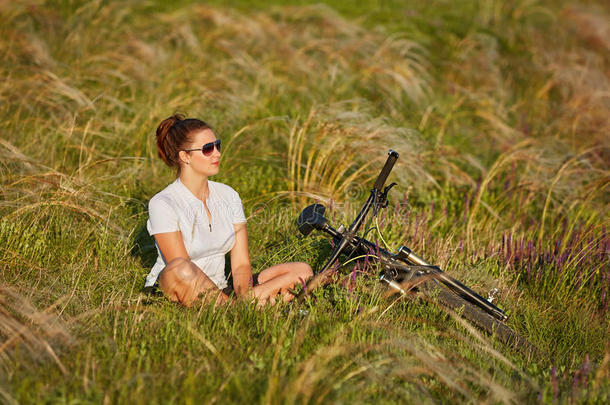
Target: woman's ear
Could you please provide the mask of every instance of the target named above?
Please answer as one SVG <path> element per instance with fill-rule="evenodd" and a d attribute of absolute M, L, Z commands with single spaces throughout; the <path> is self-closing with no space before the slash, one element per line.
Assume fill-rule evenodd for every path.
<path fill-rule="evenodd" d="M 190 157 L 186 151 L 179 151 L 179 156 L 178 156 L 181 163 L 188 164 L 186 165 L 190 164 Z"/>

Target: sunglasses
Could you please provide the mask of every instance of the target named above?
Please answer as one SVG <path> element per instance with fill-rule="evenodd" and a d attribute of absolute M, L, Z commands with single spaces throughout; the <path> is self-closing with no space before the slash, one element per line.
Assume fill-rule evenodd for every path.
<path fill-rule="evenodd" d="M 183 150 L 188 152 L 193 151 L 198 151 L 200 150 L 203 154 L 203 155 L 207 157 L 211 156 L 215 147 L 220 153 L 221 149 L 221 143 L 220 139 L 217 139 L 216 141 L 204 144 L 201 148 L 191 149 L 189 149 Z"/>

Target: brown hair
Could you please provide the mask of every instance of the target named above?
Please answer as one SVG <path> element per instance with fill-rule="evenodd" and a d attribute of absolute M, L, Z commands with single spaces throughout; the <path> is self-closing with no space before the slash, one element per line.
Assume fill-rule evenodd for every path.
<path fill-rule="evenodd" d="M 191 141 L 190 134 L 196 130 L 212 129 L 206 123 L 198 119 L 190 118 L 186 118 L 181 114 L 174 114 L 160 123 L 156 131 L 157 148 L 159 157 L 169 166 L 180 168 L 179 152 L 185 148 Z"/>

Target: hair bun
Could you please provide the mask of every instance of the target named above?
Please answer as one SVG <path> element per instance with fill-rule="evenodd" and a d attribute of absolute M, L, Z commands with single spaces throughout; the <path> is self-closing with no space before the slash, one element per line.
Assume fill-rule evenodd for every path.
<path fill-rule="evenodd" d="M 179 167 L 179 162 L 178 155 L 181 149 L 190 141 L 189 134 L 193 131 L 199 129 L 209 129 L 209 126 L 204 122 L 200 120 L 191 118 L 187 119 L 183 114 L 176 113 L 161 122 L 156 130 L 157 146 L 159 157 L 169 166 Z M 182 124 L 176 126 L 176 122 Z"/>
<path fill-rule="evenodd" d="M 185 118 L 184 114 L 176 113 L 167 119 L 171 119 L 173 122 L 174 125 L 176 122 L 183 121 Z"/>

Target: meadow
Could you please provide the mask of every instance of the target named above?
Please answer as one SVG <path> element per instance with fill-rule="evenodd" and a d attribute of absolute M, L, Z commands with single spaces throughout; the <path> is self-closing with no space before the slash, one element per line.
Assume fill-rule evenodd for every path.
<path fill-rule="evenodd" d="M 275 0 L 253 5 L 246 1 L 25 0 L 0 2 L 0 271 L 0 403 L 154 403 L 610 403 L 610 240 L 609 229 L 610 141 L 610 9 L 604 1 L 485 0 L 412 2 L 363 0 L 320 3 Z M 305 304 L 280 304 L 259 309 L 245 301 L 218 308 L 205 304 L 188 309 L 141 290 L 157 253 L 146 229 L 148 200 L 176 177 L 158 158 L 153 134 L 159 122 L 176 111 L 207 121 L 224 144 L 220 172 L 216 178 L 239 191 L 248 219 L 251 257 L 255 273 L 278 262 L 300 260 L 320 269 L 331 249 L 327 239 L 299 237 L 295 221 L 302 207 L 317 201 L 325 203 L 335 224 L 348 222 L 359 210 L 391 147 L 402 155 L 388 181 L 396 182 L 388 208 L 379 219 L 380 232 L 392 250 L 404 244 L 482 294 L 497 287 L 499 304 L 509 315 L 508 324 L 538 348 L 540 353 L 522 353 L 478 331 L 454 313 L 420 297 L 391 297 L 372 277 L 347 269 L 335 284 L 317 292 Z"/>

